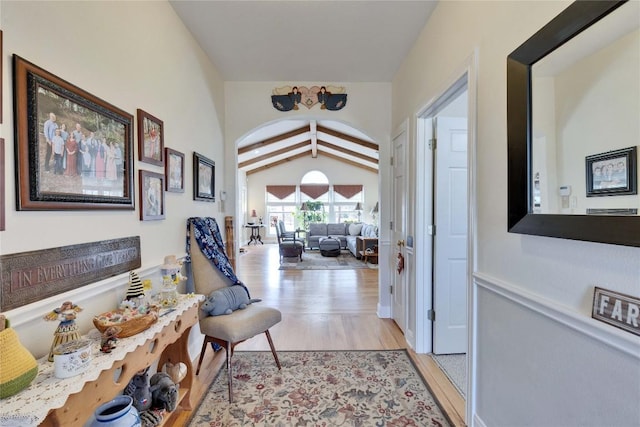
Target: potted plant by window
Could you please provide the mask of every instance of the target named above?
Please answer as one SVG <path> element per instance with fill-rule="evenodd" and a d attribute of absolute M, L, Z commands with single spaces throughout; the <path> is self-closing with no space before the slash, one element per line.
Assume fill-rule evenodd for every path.
<path fill-rule="evenodd" d="M 323 208 L 324 206 L 323 202 L 319 201 L 307 201 L 302 204 L 300 208 L 296 209 L 295 217 L 297 225 L 303 223 L 303 229 L 308 231 L 308 224 L 313 223 L 321 223 L 326 222 L 326 214 Z"/>

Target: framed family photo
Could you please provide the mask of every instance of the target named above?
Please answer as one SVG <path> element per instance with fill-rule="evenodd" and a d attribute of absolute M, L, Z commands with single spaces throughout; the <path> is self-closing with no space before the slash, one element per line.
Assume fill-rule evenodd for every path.
<path fill-rule="evenodd" d="M 193 153 L 193 169 L 194 181 L 193 186 L 194 190 L 194 200 L 213 202 L 215 202 L 215 162 L 203 156 L 196 152 Z"/>
<path fill-rule="evenodd" d="M 50 73 L 18 56 L 13 55 L 16 150 L 16 210 L 51 210 L 134 209 L 133 182 L 133 119 L 132 115 Z"/>
<path fill-rule="evenodd" d="M 586 196 L 589 197 L 619 195 L 632 195 L 637 194 L 637 172 L 636 168 L 637 158 L 637 147 L 631 147 L 588 156 L 586 158 Z"/>
<path fill-rule="evenodd" d="M 138 140 L 139 160 L 148 163 L 160 166 L 164 166 L 163 154 L 164 156 L 164 136 L 163 121 L 140 109 L 137 109 Z"/>
<path fill-rule="evenodd" d="M 164 175 L 159 173 L 143 170 L 139 170 L 140 221 L 157 220 L 165 219 L 164 181 Z"/>
<path fill-rule="evenodd" d="M 184 192 L 184 186 L 185 158 L 184 154 L 170 148 L 165 148 L 165 173 L 166 191 L 171 192 Z"/>

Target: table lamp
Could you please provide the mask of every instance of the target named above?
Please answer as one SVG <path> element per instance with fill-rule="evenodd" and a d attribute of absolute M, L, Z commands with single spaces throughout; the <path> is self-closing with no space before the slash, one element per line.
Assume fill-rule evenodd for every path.
<path fill-rule="evenodd" d="M 355 208 L 355 209 L 358 213 L 358 222 L 361 222 L 361 220 L 362 204 L 359 202 L 357 202 Z"/>

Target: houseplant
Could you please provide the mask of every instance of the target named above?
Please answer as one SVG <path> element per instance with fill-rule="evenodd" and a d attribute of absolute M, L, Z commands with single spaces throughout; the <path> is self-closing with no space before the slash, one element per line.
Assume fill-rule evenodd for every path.
<path fill-rule="evenodd" d="M 324 206 L 323 202 L 319 201 L 305 201 L 299 209 L 296 209 L 295 218 L 297 224 L 303 223 L 303 229 L 307 230 L 310 223 L 321 223 L 326 221 L 326 213 L 324 210 Z"/>

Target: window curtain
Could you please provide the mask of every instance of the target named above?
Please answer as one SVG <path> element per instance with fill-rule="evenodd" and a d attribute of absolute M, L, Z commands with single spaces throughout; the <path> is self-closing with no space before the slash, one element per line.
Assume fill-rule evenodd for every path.
<path fill-rule="evenodd" d="M 348 199 L 363 191 L 363 185 L 334 185 L 333 187 L 335 192 Z"/>
<path fill-rule="evenodd" d="M 296 185 L 266 185 L 266 191 L 279 199 L 284 199 L 292 194 L 296 191 Z"/>
<path fill-rule="evenodd" d="M 329 191 L 329 184 L 300 184 L 300 191 L 311 198 L 313 201 Z"/>

